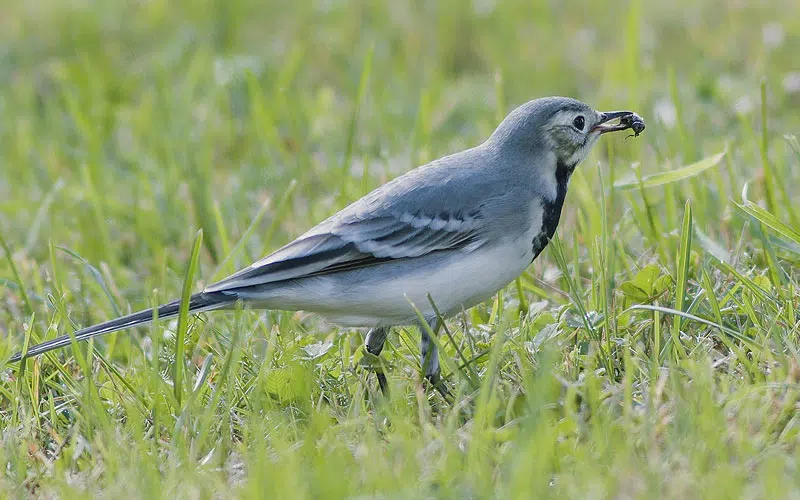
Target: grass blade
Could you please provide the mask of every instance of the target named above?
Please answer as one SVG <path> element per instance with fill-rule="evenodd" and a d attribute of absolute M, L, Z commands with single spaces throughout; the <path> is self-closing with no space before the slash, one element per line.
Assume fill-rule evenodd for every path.
<path fill-rule="evenodd" d="M 457 371 L 469 384 L 475 390 L 479 385 L 479 378 L 465 356 L 462 350 L 458 345 L 452 333 L 445 323 L 443 317 L 430 294 L 427 294 L 427 298 L 436 315 L 442 329 L 448 337 L 454 349 L 461 360 L 463 368 L 470 373 L 462 373 L 462 372 L 458 365 L 454 364 Z M 440 348 L 438 344 L 436 348 Z"/>
<path fill-rule="evenodd" d="M 761 82 L 760 90 L 761 102 L 761 110 L 762 132 L 760 147 L 760 151 L 762 163 L 763 178 L 767 208 L 773 213 L 777 211 L 775 191 L 774 174 L 768 157 L 769 143 L 769 137 L 767 123 L 767 100 L 766 79 Z"/>
<path fill-rule="evenodd" d="M 13 255 L 1 232 L 0 235 L 0 246 L 2 246 L 14 278 L 19 287 L 19 292 L 22 299 L 25 310 L 27 316 L 32 316 L 34 313 L 32 306 L 27 294 L 24 283 L 23 283 L 16 265 L 13 258 Z"/>
<path fill-rule="evenodd" d="M 774 214 L 747 200 L 743 204 L 734 203 L 738 209 L 758 222 L 768 227 L 785 239 L 797 245 L 800 245 L 800 232 L 789 226 L 778 219 Z"/>
<path fill-rule="evenodd" d="M 175 355 L 173 376 L 174 392 L 179 408 L 182 401 L 184 388 L 183 383 L 185 365 L 184 354 L 186 333 L 188 328 L 188 323 L 189 303 L 194 283 L 194 278 L 198 264 L 199 253 L 202 246 L 203 234 L 203 230 L 199 229 L 196 235 L 189 263 L 184 279 L 179 310 L 178 321 L 175 343 Z"/>
<path fill-rule="evenodd" d="M 783 196 L 786 201 L 785 207 L 784 207 L 790 219 L 793 226 L 800 227 L 800 207 L 796 207 L 797 204 L 791 202 L 791 193 L 788 193 L 784 184 L 780 183 L 779 185 L 782 189 Z M 797 137 L 793 135 L 786 135 L 785 138 L 798 161 L 800 161 L 800 142 L 798 142 Z"/>
<path fill-rule="evenodd" d="M 122 313 L 116 301 L 101 272 L 86 259 L 79 254 L 63 246 L 56 246 L 56 248 L 79 261 L 89 272 L 92 277 L 100 286 L 106 296 L 107 297 L 115 315 L 120 316 Z"/>
<path fill-rule="evenodd" d="M 230 252 L 229 251 L 220 264 L 217 267 L 211 276 L 211 280 L 216 280 L 218 275 L 223 271 L 229 272 L 233 272 L 233 270 L 227 271 L 229 263 L 231 262 L 246 244 L 253 233 L 258 224 L 266 213 L 268 208 L 271 206 L 271 198 L 267 198 L 262 204 L 252 221 L 239 240 Z"/>
<path fill-rule="evenodd" d="M 346 187 L 349 183 L 351 162 L 355 145 L 355 140 L 360 109 L 363 104 L 367 90 L 371 71 L 374 52 L 374 47 L 370 47 L 365 57 L 363 66 L 360 78 L 353 111 L 351 117 L 348 132 L 344 158 L 341 167 L 340 179 L 342 180 L 342 185 L 339 191 L 339 202 L 344 203 L 347 192 Z"/>
<path fill-rule="evenodd" d="M 607 374 L 612 374 L 611 368 L 610 353 L 606 352 L 606 348 L 602 345 L 600 336 L 589 319 L 588 311 L 578 290 L 575 279 L 571 275 L 565 259 L 559 237 L 556 233 L 548 246 L 551 250 L 569 288 L 569 294 L 573 305 L 577 308 L 584 326 L 591 340 L 596 341 L 600 352 L 601 361 Z"/>
<path fill-rule="evenodd" d="M 735 330 L 701 317 L 681 311 L 660 306 L 639 304 L 630 307 L 625 311 L 638 310 L 642 310 L 655 311 L 660 313 L 672 315 L 676 318 L 680 318 L 698 322 L 717 329 L 729 335 L 733 338 L 747 345 L 754 350 L 761 350 L 760 346 L 754 343 L 752 339 Z"/>
<path fill-rule="evenodd" d="M 640 187 L 647 188 L 655 187 L 677 182 L 696 176 L 709 169 L 719 164 L 726 154 L 727 150 L 721 152 L 686 166 L 671 171 L 659 173 L 644 177 L 640 180 L 635 178 L 627 178 L 619 181 L 614 184 L 614 188 L 621 190 L 628 190 L 635 189 Z"/>
<path fill-rule="evenodd" d="M 677 274 L 675 293 L 675 309 L 679 311 L 684 311 L 685 306 L 686 290 L 688 283 L 688 278 L 692 238 L 692 217 L 691 202 L 687 200 L 685 210 L 677 259 Z M 673 342 L 678 354 L 682 357 L 685 357 L 686 353 L 680 340 L 681 316 L 676 316 L 673 321 L 671 333 Z"/>
<path fill-rule="evenodd" d="M 274 211 L 272 222 L 265 233 L 263 239 L 262 247 L 259 256 L 259 258 L 267 253 L 272 245 L 272 239 L 274 234 L 287 211 L 290 209 L 292 200 L 298 184 L 296 180 L 292 180 L 284 192 Z"/>
<path fill-rule="evenodd" d="M 35 217 L 31 225 L 26 238 L 26 243 L 24 247 L 25 252 L 28 253 L 35 247 L 41 227 L 52 205 L 60 191 L 64 187 L 65 183 L 63 179 L 59 178 L 45 196 L 38 209 Z"/>
<path fill-rule="evenodd" d="M 434 330 L 430 325 L 416 305 L 409 300 L 408 302 L 418 319 L 420 329 L 425 331 L 431 341 L 436 347 L 439 354 L 440 363 L 442 364 L 451 372 L 458 375 L 470 385 L 474 384 L 469 378 L 448 356 L 444 355 L 444 347 L 437 333 L 438 329 Z M 442 392 L 442 395 L 446 397 L 446 393 L 441 390 L 441 386 L 436 388 Z M 443 321 L 439 316 L 436 323 L 443 323 Z M 440 324 L 435 326 L 441 327 L 443 325 Z M 421 365 L 420 370 L 424 369 Z"/>
<path fill-rule="evenodd" d="M 35 319 L 35 314 L 31 314 L 29 325 L 25 332 L 25 337 L 23 342 L 23 346 L 21 350 L 22 354 L 17 374 L 18 380 L 18 394 L 21 394 L 21 388 L 25 373 L 26 361 L 26 355 L 29 347 Z"/>

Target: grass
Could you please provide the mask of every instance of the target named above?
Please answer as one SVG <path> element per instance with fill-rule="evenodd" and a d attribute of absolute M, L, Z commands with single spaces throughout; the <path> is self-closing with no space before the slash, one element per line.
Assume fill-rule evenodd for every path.
<path fill-rule="evenodd" d="M 573 177 L 557 239 L 526 272 L 491 301 L 447 322 L 447 333 L 439 337 L 452 401 L 421 387 L 416 330 L 397 329 L 383 353 L 392 397 L 380 399 L 360 332 L 337 329 L 310 315 L 271 311 L 212 313 L 113 335 L 4 368 L 0 385 L 2 496 L 169 498 L 225 496 L 299 498 L 632 497 L 776 498 L 794 495 L 800 482 L 800 341 L 800 194 L 797 43 L 800 38 L 798 2 L 598 2 L 393 2 L 389 3 L 212 1 L 44 2 L 0 6 L 0 285 L 0 360 L 34 342 L 184 294 L 244 266 L 390 178 L 431 159 L 479 143 L 512 107 L 536 96 L 556 94 L 578 97 L 600 109 L 631 108 L 643 115 L 649 127 L 638 139 L 605 138 Z"/>

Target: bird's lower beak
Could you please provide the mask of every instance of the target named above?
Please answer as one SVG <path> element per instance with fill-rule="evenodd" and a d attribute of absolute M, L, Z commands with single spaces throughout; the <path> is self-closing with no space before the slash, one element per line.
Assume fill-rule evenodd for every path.
<path fill-rule="evenodd" d="M 630 119 L 636 114 L 630 111 L 613 111 L 609 112 L 604 112 L 600 113 L 601 118 L 599 122 L 592 130 L 592 132 L 599 132 L 600 134 L 623 130 L 630 128 Z M 607 122 L 619 118 L 620 122 L 613 124 Z"/>

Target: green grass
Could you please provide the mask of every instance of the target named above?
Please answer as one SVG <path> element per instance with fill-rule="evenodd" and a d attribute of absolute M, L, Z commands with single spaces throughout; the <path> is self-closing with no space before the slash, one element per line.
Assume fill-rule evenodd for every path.
<path fill-rule="evenodd" d="M 278 247 L 359 196 L 416 165 L 480 142 L 512 107 L 534 97 L 556 94 L 578 97 L 599 109 L 633 108 L 647 120 L 647 129 L 639 138 L 606 137 L 573 177 L 557 239 L 520 279 L 491 301 L 447 322 L 448 333 L 441 336 L 444 372 L 455 398 L 450 402 L 420 384 L 417 331 L 396 329 L 383 352 L 392 396 L 382 400 L 361 346 L 363 332 L 335 329 L 310 314 L 242 311 L 209 314 L 114 335 L 3 368 L 0 389 L 2 496 L 168 498 L 227 496 L 278 498 L 465 498 L 610 497 L 781 498 L 800 486 L 800 233 L 800 127 L 797 50 L 800 39 L 800 3 L 788 0 L 765 2 L 566 2 L 259 2 L 252 0 L 105 2 L 43 0 L 0 5 L 0 359 L 42 339 L 180 296 L 186 278 L 194 291 Z"/>

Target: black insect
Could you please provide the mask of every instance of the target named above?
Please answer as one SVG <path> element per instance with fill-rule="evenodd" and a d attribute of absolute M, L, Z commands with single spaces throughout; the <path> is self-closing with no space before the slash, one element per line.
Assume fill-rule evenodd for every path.
<path fill-rule="evenodd" d="M 632 136 L 636 137 L 645 130 L 645 124 L 643 118 L 633 112 L 632 114 L 624 117 L 620 119 L 620 124 L 628 127 L 633 130 L 634 134 Z"/>

